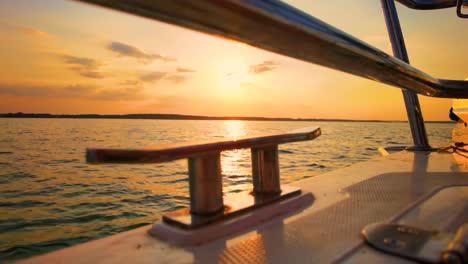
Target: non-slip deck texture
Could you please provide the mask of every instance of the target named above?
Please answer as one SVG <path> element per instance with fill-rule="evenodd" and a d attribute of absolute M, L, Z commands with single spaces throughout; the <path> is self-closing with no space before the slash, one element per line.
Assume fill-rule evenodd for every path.
<path fill-rule="evenodd" d="M 408 173 L 387 173 L 351 186 L 343 190 L 349 194 L 349 198 L 307 217 L 302 218 L 283 226 L 279 225 L 264 230 L 244 241 L 219 251 L 219 261 L 223 263 L 249 263 L 253 262 L 262 263 L 308 263 L 312 262 L 321 263 L 328 263 L 338 258 L 340 254 L 349 250 L 361 241 L 360 230 L 368 224 L 388 220 L 400 212 L 432 190 L 448 182 L 455 184 L 467 184 L 467 177 L 459 174 L 447 173 L 428 173 L 423 181 L 416 183 L 411 182 L 412 175 Z M 216 260 L 216 252 L 213 256 Z"/>

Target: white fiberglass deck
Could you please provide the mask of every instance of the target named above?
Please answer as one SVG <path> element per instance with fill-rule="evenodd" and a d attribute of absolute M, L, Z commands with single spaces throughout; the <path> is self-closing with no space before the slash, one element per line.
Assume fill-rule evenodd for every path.
<path fill-rule="evenodd" d="M 279 217 L 236 236 L 218 240 L 194 247 L 179 248 L 149 235 L 148 231 L 151 227 L 147 226 L 113 236 L 26 260 L 23 263 L 217 263 L 328 263 L 333 261 L 354 262 L 375 261 L 394 263 L 406 262 L 405 260 L 379 253 L 364 244 L 360 234 L 361 229 L 368 224 L 381 221 L 398 221 L 417 226 L 453 232 L 462 223 L 468 221 L 468 193 L 468 163 L 466 159 L 457 154 L 430 152 L 411 152 L 403 151 L 295 183 L 305 192 L 311 192 L 315 197 L 313 204 L 305 210 L 286 217 Z"/>

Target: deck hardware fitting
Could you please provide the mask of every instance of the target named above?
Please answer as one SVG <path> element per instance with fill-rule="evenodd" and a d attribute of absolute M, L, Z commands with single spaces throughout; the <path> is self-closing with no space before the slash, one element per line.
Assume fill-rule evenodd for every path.
<path fill-rule="evenodd" d="M 398 224 L 375 223 L 367 226 L 362 230 L 362 234 L 366 242 L 373 247 L 381 251 L 420 262 L 427 263 L 468 263 L 468 222 L 459 227 L 455 234 L 448 233 L 430 230 L 425 230 L 410 226 Z"/>
<path fill-rule="evenodd" d="M 321 135 L 320 127 L 310 127 L 282 134 L 258 136 L 247 136 L 238 138 L 178 144 L 158 147 L 153 149 L 88 149 L 86 158 L 89 163 L 157 163 L 183 159 L 188 159 L 188 167 L 190 198 L 190 208 L 186 208 L 165 214 L 162 219 L 164 223 L 188 230 L 197 228 L 249 212 L 257 208 L 284 200 L 302 194 L 298 187 L 280 186 L 280 178 L 278 144 L 311 140 Z M 221 151 L 250 148 L 251 154 L 253 185 L 253 191 L 242 192 L 233 199 L 226 201 L 229 196 L 223 197 L 222 184 L 222 172 L 220 156 Z"/>

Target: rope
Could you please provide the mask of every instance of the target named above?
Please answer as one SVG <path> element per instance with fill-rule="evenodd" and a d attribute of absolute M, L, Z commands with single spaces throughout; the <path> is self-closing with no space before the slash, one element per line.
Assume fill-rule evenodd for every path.
<path fill-rule="evenodd" d="M 468 153 L 468 150 L 463 147 L 468 146 L 468 144 L 461 142 L 455 142 L 454 144 L 447 147 L 445 147 L 438 149 L 438 152 L 441 153 L 454 153 L 466 158 L 468 158 L 468 155 L 467 155 L 463 153 Z"/>

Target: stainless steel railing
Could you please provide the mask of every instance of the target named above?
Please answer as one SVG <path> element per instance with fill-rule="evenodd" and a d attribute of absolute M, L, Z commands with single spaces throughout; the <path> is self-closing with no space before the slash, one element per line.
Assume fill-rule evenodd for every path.
<path fill-rule="evenodd" d="M 418 97 L 416 93 L 410 90 L 402 89 L 403 96 L 414 145 L 414 150 L 431 150 L 428 139 L 425 127 L 424 120 Z M 395 5 L 394 0 L 381 0 L 382 7 L 392 48 L 394 56 L 399 59 L 409 64 L 409 60 L 404 39 Z"/>
<path fill-rule="evenodd" d="M 92 3 L 133 14 L 158 20 L 200 31 L 237 40 L 264 49 L 345 72 L 416 92 L 427 96 L 449 98 L 468 98 L 468 81 L 437 79 L 386 53 L 283 2 L 272 0 L 206 0 L 202 1 L 182 0 L 174 1 L 156 0 L 152 1 L 138 0 L 79 0 L 85 2 Z M 400 0 L 408 5 L 412 3 L 421 4 L 437 2 L 432 8 L 451 6 L 453 1 Z"/>

